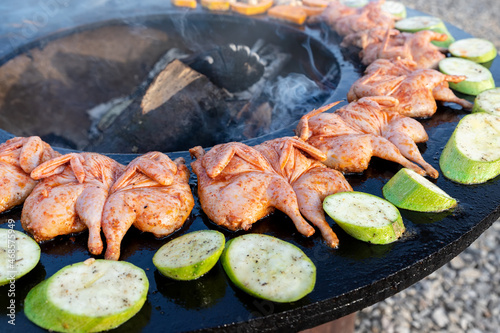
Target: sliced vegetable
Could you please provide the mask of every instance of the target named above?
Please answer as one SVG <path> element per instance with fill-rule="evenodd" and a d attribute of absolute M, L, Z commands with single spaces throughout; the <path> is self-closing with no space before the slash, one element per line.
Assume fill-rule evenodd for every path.
<path fill-rule="evenodd" d="M 340 4 L 341 3 L 347 6 L 356 8 L 363 7 L 368 4 L 369 1 L 367 0 L 340 0 Z"/>
<path fill-rule="evenodd" d="M 447 48 L 451 44 L 455 41 L 454 37 L 451 35 L 443 21 L 439 18 L 432 16 L 417 16 L 413 17 L 409 17 L 396 22 L 395 25 L 396 29 L 405 32 L 415 32 L 423 30 L 430 30 L 445 34 L 449 37 L 446 41 L 432 41 L 433 44 L 439 47 Z"/>
<path fill-rule="evenodd" d="M 297 301 L 308 294 L 314 289 L 316 278 L 316 268 L 312 261 L 297 247 L 289 243 L 270 236 L 259 234 L 247 234 L 233 239 L 228 242 L 221 258 L 224 269 L 231 280 L 236 286 L 253 296 L 280 303 Z"/>
<path fill-rule="evenodd" d="M 381 5 L 382 10 L 390 14 L 393 18 L 398 20 L 406 18 L 407 14 L 407 13 L 405 5 L 400 2 L 394 1 L 384 1 L 386 2 Z"/>
<path fill-rule="evenodd" d="M 494 59 L 497 55 L 497 51 L 493 43 L 487 40 L 479 38 L 470 38 L 466 39 L 463 39 L 456 41 L 449 46 L 449 51 L 453 56 L 458 57 L 464 58 L 478 63 L 485 63 Z"/>
<path fill-rule="evenodd" d="M 309 16 L 320 15 L 325 9 L 324 7 L 312 6 L 302 5 L 301 8 L 302 9 L 303 9 L 309 18 Z"/>
<path fill-rule="evenodd" d="M 40 259 L 40 255 L 41 251 L 39 245 L 31 238 L 25 234 L 19 231 L 11 229 L 0 229 L 0 267 L 2 268 L 0 271 L 0 286 L 7 284 L 11 281 L 18 279 L 31 271 L 36 266 Z"/>
<path fill-rule="evenodd" d="M 217 262 L 222 253 L 225 243 L 225 238 L 223 234 L 214 230 L 203 230 L 186 234 L 175 239 L 162 246 L 153 257 L 153 263 L 162 274 L 168 277 L 179 280 L 191 280 L 196 279 L 207 273 Z"/>
<path fill-rule="evenodd" d="M 302 3 L 304 6 L 315 7 L 319 7 L 324 9 L 329 5 L 330 1 L 328 0 L 303 0 Z"/>
<path fill-rule="evenodd" d="M 254 15 L 262 14 L 266 12 L 273 4 L 273 0 L 262 0 L 255 3 L 247 3 L 239 1 L 231 2 L 231 10 L 238 13 L 249 16 Z"/>
<path fill-rule="evenodd" d="M 403 168 L 396 173 L 383 187 L 383 194 L 386 199 L 399 208 L 415 211 L 424 212 L 441 212 L 452 208 L 457 205 L 457 201 L 433 183 L 424 177 L 409 169 Z"/>
<path fill-rule="evenodd" d="M 326 197 L 323 203 L 323 207 L 327 214 L 347 233 L 356 239 L 375 244 L 385 244 L 393 242 L 400 238 L 405 229 L 401 216 L 397 208 L 389 202 L 376 196 L 367 193 L 355 192 L 341 192 Z"/>
<path fill-rule="evenodd" d="M 464 184 L 476 184 L 483 183 L 499 175 L 500 173 L 500 116 L 493 115 L 488 113 L 481 112 L 467 115 L 460 121 L 445 147 L 441 155 L 439 163 L 444 176 L 456 182 Z"/>
<path fill-rule="evenodd" d="M 228 0 L 201 0 L 201 5 L 205 8 L 212 11 L 228 11 L 230 8 L 230 1 Z"/>
<path fill-rule="evenodd" d="M 171 0 L 172 4 L 175 6 L 180 7 L 195 8 L 197 7 L 197 3 L 196 0 Z"/>
<path fill-rule="evenodd" d="M 471 112 L 485 112 L 500 116 L 500 88 L 494 88 L 492 89 L 486 90 L 477 95 L 475 99 L 473 108 Z"/>
<path fill-rule="evenodd" d="M 460 83 L 449 82 L 450 88 L 465 94 L 472 95 L 476 95 L 484 91 L 495 87 L 495 83 L 491 72 L 485 67 L 473 61 L 461 58 L 451 57 L 442 59 L 439 63 L 439 70 L 445 74 L 452 75 L 465 75 L 466 79 Z"/>
<path fill-rule="evenodd" d="M 27 318 L 37 325 L 50 331 L 67 332 L 97 332 L 117 327 L 135 315 L 142 307 L 146 300 L 149 284 L 145 271 L 127 262 L 89 259 L 83 262 L 64 267 L 48 279 L 34 287 L 26 297 L 24 310 Z"/>
<path fill-rule="evenodd" d="M 300 6 L 284 5 L 278 5 L 269 9 L 267 13 L 269 17 L 280 20 L 289 22 L 300 25 L 303 25 L 307 18 L 307 14 L 305 10 L 303 10 Z"/>

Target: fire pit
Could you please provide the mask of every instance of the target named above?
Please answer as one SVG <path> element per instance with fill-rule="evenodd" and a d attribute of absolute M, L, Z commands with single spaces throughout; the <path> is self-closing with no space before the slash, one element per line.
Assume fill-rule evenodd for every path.
<path fill-rule="evenodd" d="M 199 145 L 207 147 L 221 142 L 240 141 L 271 133 L 290 126 L 307 111 L 326 102 L 340 81 L 340 66 L 333 52 L 309 34 L 271 21 L 258 21 L 244 17 L 203 13 L 180 16 L 175 14 L 138 17 L 132 19 L 103 22 L 75 29 L 34 42 L 24 53 L 4 60 L 0 70 L 0 77 L 9 78 L 1 83 L 2 98 L 0 127 L 18 136 L 37 135 L 52 145 L 75 149 L 111 153 L 144 153 L 151 150 L 180 151 Z"/>
<path fill-rule="evenodd" d="M 466 186 L 456 184 L 441 176 L 435 184 L 460 201 L 458 208 L 452 212 L 431 215 L 402 211 L 407 231 L 403 239 L 390 245 L 372 245 L 354 240 L 334 224 L 333 228 L 340 240 L 340 247 L 332 250 L 322 242 L 319 234 L 307 239 L 298 234 L 287 216 L 278 212 L 256 223 L 250 232 L 273 235 L 292 243 L 304 250 L 317 266 L 317 283 L 314 291 L 302 300 L 288 304 L 271 303 L 248 296 L 233 286 L 219 264 L 202 279 L 188 282 L 173 281 L 156 272 L 151 257 L 168 239 L 157 240 L 152 235 L 130 230 L 122 243 L 122 258 L 146 270 L 150 283 L 150 290 L 146 304 L 136 316 L 117 330 L 122 332 L 159 331 L 167 329 L 173 331 L 268 331 L 305 329 L 333 320 L 363 308 L 394 294 L 428 275 L 462 251 L 500 216 L 500 177 L 482 185 Z M 180 21 L 171 13 L 185 13 L 173 11 L 167 15 L 145 16 L 126 21 L 107 21 L 63 32 L 31 43 L 3 58 L 0 71 L 19 60 L 35 64 L 38 55 L 49 50 L 51 45 L 78 40 L 83 35 L 89 43 L 93 33 L 108 34 L 110 40 L 117 39 L 117 32 L 125 26 L 127 38 L 139 36 L 139 40 L 150 45 L 134 44 L 137 55 L 125 66 L 117 58 L 95 63 L 95 55 L 64 55 L 54 51 L 51 64 L 65 72 L 52 71 L 51 77 L 65 73 L 64 79 L 57 83 L 53 80 L 23 81 L 32 84 L 23 86 L 11 84 L 9 90 L 0 89 L 4 96 L 12 93 L 10 108 L 0 107 L 3 131 L 0 135 L 2 142 L 13 135 L 39 134 L 53 140 L 64 151 L 99 144 L 87 135 L 93 124 L 87 112 L 112 102 L 118 105 L 128 99 L 140 105 L 153 81 L 145 79 L 159 59 L 168 52 L 164 44 L 168 42 L 189 55 L 179 62 L 188 66 L 188 59 L 205 59 L 225 47 L 237 52 L 248 46 L 251 50 L 262 37 L 264 44 L 277 46 L 281 52 L 293 54 L 293 61 L 278 76 L 285 77 L 293 72 L 303 75 L 327 93 L 310 102 L 305 108 L 313 108 L 328 102 L 344 99 L 352 82 L 359 77 L 358 64 L 354 56 L 340 51 L 336 37 L 328 34 L 319 27 L 300 29 L 262 18 L 250 19 L 245 17 L 196 11 Z M 62 267 L 88 258 L 86 243 L 87 234 L 61 238 L 42 244 L 42 260 L 31 273 L 16 282 L 16 327 L 29 331 L 41 330 L 26 319 L 22 310 L 22 300 L 32 287 Z M 443 105 L 434 117 L 422 122 L 431 138 L 422 148 L 424 158 L 437 168 L 440 153 L 459 120 L 465 113 Z M 382 196 L 382 187 L 400 166 L 374 158 L 369 169 L 362 175 L 346 177 L 354 189 Z M 288 123 L 238 139 L 249 144 L 255 144 L 271 138 L 292 134 L 299 114 L 291 116 Z M 204 216 L 198 203 L 186 225 L 169 239 L 190 231 L 218 228 Z M 195 40 L 164 34 L 172 28 L 198 29 L 192 36 Z M 104 151 L 121 163 L 128 163 L 138 155 L 121 153 L 103 147 Z M 181 156 L 190 161 L 186 146 L 165 150 L 171 158 Z M 15 209 L 0 216 L 3 225 L 11 218 L 19 221 L 21 209 Z M 225 124 L 213 124 L 223 128 L 245 124 L 226 118 L 231 113 L 224 113 Z M 451 26 L 450 30 L 456 38 L 464 38 L 469 35 Z M 222 139 L 213 137 L 198 143 L 206 147 Z M 490 67 L 496 78 L 500 75 L 498 59 Z M 2 298 L 0 314 L 6 314 L 8 298 Z M 89 83 L 72 77 L 71 72 L 88 77 Z M 111 43 L 107 46 L 117 55 L 120 45 Z M 280 105 L 269 95 L 264 95 L 271 104 Z M 228 239 L 240 234 L 223 231 Z M 79 84 L 70 89 L 60 82 Z M 191 183 L 196 194 L 196 178 L 192 176 Z M 221 31 L 232 33 L 218 40 Z M 36 89 L 36 96 L 30 96 L 28 88 Z M 28 102 L 37 108 L 36 112 L 28 109 Z M 198 132 L 191 129 L 191 137 L 199 137 Z M 252 34 L 241 36 L 241 31 L 252 31 Z M 98 52 L 89 45 L 86 52 Z M 55 96 L 53 105 L 47 96 Z M 122 72 L 124 67 L 133 74 Z M 22 118 L 22 125 L 15 125 Z M 22 230 L 18 221 L 16 228 Z"/>

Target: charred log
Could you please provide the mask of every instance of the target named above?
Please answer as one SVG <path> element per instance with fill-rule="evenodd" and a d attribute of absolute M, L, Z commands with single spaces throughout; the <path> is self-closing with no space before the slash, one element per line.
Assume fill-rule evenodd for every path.
<path fill-rule="evenodd" d="M 223 131 L 224 117 L 229 114 L 226 103 L 227 94 L 224 90 L 217 87 L 204 75 L 195 71 L 178 60 L 174 60 L 166 66 L 146 88 L 141 91 L 134 93 L 134 99 L 120 103 L 123 109 L 118 108 L 118 115 L 113 115 L 114 121 L 101 121 L 100 126 L 101 134 L 85 149 L 102 152 L 141 153 L 153 150 L 166 151 L 186 150 L 202 142 L 207 146 L 215 144 Z"/>
<path fill-rule="evenodd" d="M 244 91 L 260 80 L 264 73 L 264 65 L 260 60 L 258 54 L 254 52 L 247 46 L 241 45 L 227 44 L 182 60 L 192 68 L 210 78 L 213 83 L 218 86 L 226 89 L 231 92 Z"/>

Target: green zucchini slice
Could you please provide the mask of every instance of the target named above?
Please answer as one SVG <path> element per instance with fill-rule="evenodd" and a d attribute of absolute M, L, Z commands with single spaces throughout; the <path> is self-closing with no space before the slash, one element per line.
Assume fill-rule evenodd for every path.
<path fill-rule="evenodd" d="M 424 212 L 441 212 L 452 208 L 457 205 L 457 201 L 429 180 L 410 169 L 402 168 L 385 184 L 382 190 L 385 198 L 399 208 L 415 211 Z"/>
<path fill-rule="evenodd" d="M 314 288 L 316 277 L 316 268 L 312 261 L 296 246 L 271 236 L 259 234 L 247 234 L 233 239 L 228 242 L 221 258 L 223 267 L 231 281 L 239 288 L 253 296 L 275 302 L 283 303 L 297 301 L 311 292 Z"/>
<path fill-rule="evenodd" d="M 406 32 L 410 32 L 412 33 L 423 30 L 431 30 L 440 33 L 446 34 L 448 37 L 448 39 L 444 41 L 432 41 L 433 44 L 439 47 L 446 48 L 456 40 L 449 31 L 444 23 L 440 18 L 432 16 L 415 16 L 413 17 L 408 17 L 399 21 L 395 22 L 395 28 L 401 31 Z"/>
<path fill-rule="evenodd" d="M 490 61 L 494 59 L 497 54 L 497 50 L 492 42 L 484 39 L 478 38 L 468 38 L 456 41 L 449 46 L 449 51 L 454 57 L 458 57 L 463 58 L 479 63 L 485 63 Z"/>
<path fill-rule="evenodd" d="M 500 88 L 495 88 L 487 90 L 482 92 L 477 95 L 474 101 L 474 105 L 472 111 L 473 113 L 478 112 L 483 112 L 490 113 L 494 115 L 500 116 Z"/>
<path fill-rule="evenodd" d="M 117 261 L 89 259 L 84 262 L 77 263 L 63 268 L 50 277 L 33 288 L 26 297 L 24 310 L 27 318 L 37 325 L 50 331 L 67 332 L 97 332 L 111 329 L 117 327 L 135 315 L 142 307 L 146 300 L 149 286 L 149 282 L 143 270 L 129 263 L 122 261 Z"/>
<path fill-rule="evenodd" d="M 40 259 L 40 255 L 41 251 L 39 245 L 31 238 L 22 232 L 8 228 L 9 229 L 0 229 L 0 286 L 7 284 L 10 282 L 20 278 L 31 271 L 36 266 Z"/>
<path fill-rule="evenodd" d="M 483 91 L 491 89 L 495 87 L 495 83 L 491 72 L 485 67 L 473 61 L 466 59 L 454 57 L 448 57 L 450 58 L 445 58 L 440 61 L 438 67 L 441 72 L 448 75 L 466 75 L 466 80 L 457 83 L 449 82 L 450 88 L 462 93 L 469 95 L 477 95 Z"/>
<path fill-rule="evenodd" d="M 178 280 L 192 280 L 200 277 L 210 271 L 217 262 L 223 251 L 225 244 L 225 238 L 222 233 L 214 230 L 202 230 L 189 233 L 172 240 L 160 248 L 153 257 L 153 263 L 162 274 L 168 277 Z"/>
<path fill-rule="evenodd" d="M 395 241 L 402 236 L 405 230 L 402 218 L 397 208 L 388 201 L 373 195 L 366 193 L 353 191 L 355 192 L 341 192 L 326 197 L 323 203 L 323 207 L 326 212 L 346 233 L 359 240 L 375 244 L 387 244 Z"/>
<path fill-rule="evenodd" d="M 444 176 L 451 180 L 463 184 L 476 184 L 483 183 L 499 175 L 500 173 L 500 116 L 493 115 L 488 113 L 481 112 L 467 115 L 460 121 L 447 143 L 440 157 L 439 164 Z"/>

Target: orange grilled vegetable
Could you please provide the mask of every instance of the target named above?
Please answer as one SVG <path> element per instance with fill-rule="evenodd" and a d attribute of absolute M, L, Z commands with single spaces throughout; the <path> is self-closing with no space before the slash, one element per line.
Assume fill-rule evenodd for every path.
<path fill-rule="evenodd" d="M 230 8 L 230 2 L 227 0 L 201 0 L 201 5 L 209 10 L 214 11 L 228 11 Z"/>
<path fill-rule="evenodd" d="M 273 6 L 268 12 L 268 15 L 273 18 L 290 22 L 300 25 L 304 24 L 307 17 L 307 14 L 305 10 L 298 6 L 284 5 Z"/>
<path fill-rule="evenodd" d="M 181 7 L 195 8 L 197 7 L 197 3 L 196 0 L 171 0 L 171 1 L 174 6 Z"/>
<path fill-rule="evenodd" d="M 303 0 L 302 2 L 304 6 L 313 7 L 317 7 L 326 8 L 331 1 L 325 0 Z"/>
<path fill-rule="evenodd" d="M 308 17 L 311 16 L 319 15 L 323 13 L 325 9 L 325 7 L 306 6 L 301 6 L 301 7 L 306 13 Z"/>
<path fill-rule="evenodd" d="M 268 11 L 268 10 L 273 4 L 273 0 L 262 0 L 264 1 L 260 1 L 256 4 L 249 4 L 241 2 L 237 2 L 231 3 L 231 7 L 232 11 L 237 12 L 237 13 L 250 16 L 251 15 L 255 15 L 262 14 Z"/>

